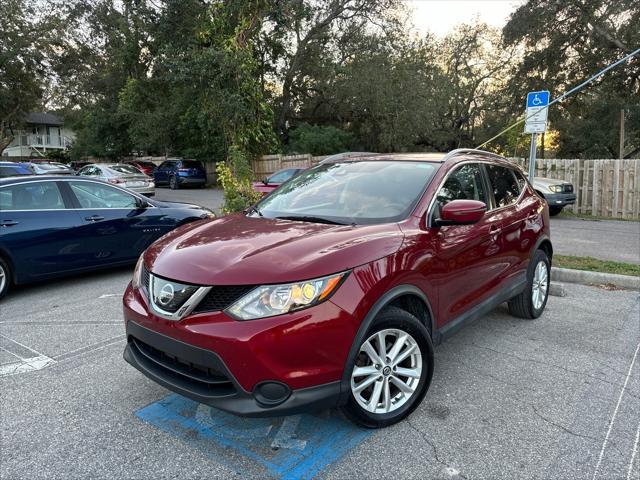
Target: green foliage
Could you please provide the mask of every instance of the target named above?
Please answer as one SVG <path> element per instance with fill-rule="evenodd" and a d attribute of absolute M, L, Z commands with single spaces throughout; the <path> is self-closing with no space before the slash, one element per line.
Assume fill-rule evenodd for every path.
<path fill-rule="evenodd" d="M 230 150 L 229 158 L 227 162 L 219 162 L 216 166 L 216 170 L 218 181 L 224 189 L 224 204 L 222 209 L 224 213 L 231 213 L 241 211 L 247 208 L 259 200 L 260 194 L 253 191 L 251 184 L 252 173 L 249 161 L 240 148 L 233 146 Z"/>
<path fill-rule="evenodd" d="M 290 135 L 289 152 L 309 153 L 313 155 L 327 155 L 350 150 L 353 143 L 353 134 L 342 130 L 333 126 L 320 126 L 303 123 L 294 130 Z"/>

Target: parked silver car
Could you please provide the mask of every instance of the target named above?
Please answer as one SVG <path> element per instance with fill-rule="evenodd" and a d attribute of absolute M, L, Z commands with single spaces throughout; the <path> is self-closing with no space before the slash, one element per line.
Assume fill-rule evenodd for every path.
<path fill-rule="evenodd" d="M 82 176 L 88 176 L 106 181 L 128 189 L 140 194 L 147 196 L 155 196 L 155 184 L 152 178 L 144 174 L 134 167 L 130 165 L 122 164 L 92 164 L 84 167 L 79 171 L 77 175 Z"/>

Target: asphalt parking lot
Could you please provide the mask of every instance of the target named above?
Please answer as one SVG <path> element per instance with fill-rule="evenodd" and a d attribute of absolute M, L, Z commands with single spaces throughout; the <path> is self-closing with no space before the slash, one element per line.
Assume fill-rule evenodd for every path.
<path fill-rule="evenodd" d="M 329 478 L 577 478 L 638 478 L 639 460 L 631 465 L 640 417 L 640 360 L 636 362 L 640 337 L 639 297 L 636 291 L 607 291 L 592 287 L 569 285 L 567 298 L 551 297 L 544 316 L 535 321 L 516 320 L 503 307 L 467 328 L 437 348 L 434 381 L 424 402 L 408 420 L 382 431 L 357 430 L 332 411 L 288 419 L 241 420 L 186 401 L 151 382 L 123 361 L 124 336 L 121 315 L 121 292 L 131 276 L 129 268 L 23 288 L 4 300 L 1 306 L 1 386 L 2 478 L 228 478 L 232 477 Z"/>
<path fill-rule="evenodd" d="M 551 297 L 544 315 L 536 321 L 513 319 L 504 306 L 469 326 L 436 349 L 436 368 L 431 388 L 421 406 L 407 420 L 381 431 L 356 429 L 336 411 L 270 419 L 241 419 L 204 407 L 173 394 L 144 377 L 121 359 L 125 341 L 121 310 L 121 295 L 132 274 L 132 267 L 25 287 L 12 292 L 0 305 L 0 479 L 45 478 L 384 478 L 488 479 L 509 478 L 538 479 L 636 479 L 640 474 L 640 298 L 637 292 L 567 284 L 567 297 Z M 220 190 L 162 190 L 157 198 L 179 200 L 219 207 L 221 198 Z"/>

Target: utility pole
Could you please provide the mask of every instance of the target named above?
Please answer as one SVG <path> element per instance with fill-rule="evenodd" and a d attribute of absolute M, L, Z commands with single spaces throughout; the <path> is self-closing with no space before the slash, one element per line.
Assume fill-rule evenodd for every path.
<path fill-rule="evenodd" d="M 625 135 L 625 110 L 621 108 L 620 113 L 620 132 L 619 155 L 619 159 L 623 159 L 624 157 Z"/>

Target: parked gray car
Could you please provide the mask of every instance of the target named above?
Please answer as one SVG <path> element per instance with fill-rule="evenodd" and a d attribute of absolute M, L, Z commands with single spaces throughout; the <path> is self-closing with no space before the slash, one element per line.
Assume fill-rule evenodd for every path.
<path fill-rule="evenodd" d="M 37 175 L 75 175 L 75 171 L 68 166 L 58 162 L 47 162 L 35 161 L 28 164 L 30 169 Z"/>
<path fill-rule="evenodd" d="M 140 194 L 151 197 L 155 195 L 155 184 L 152 178 L 142 173 L 133 166 L 124 164 L 92 164 L 84 167 L 79 171 L 77 175 L 100 179 L 119 186 L 123 187 Z"/>

